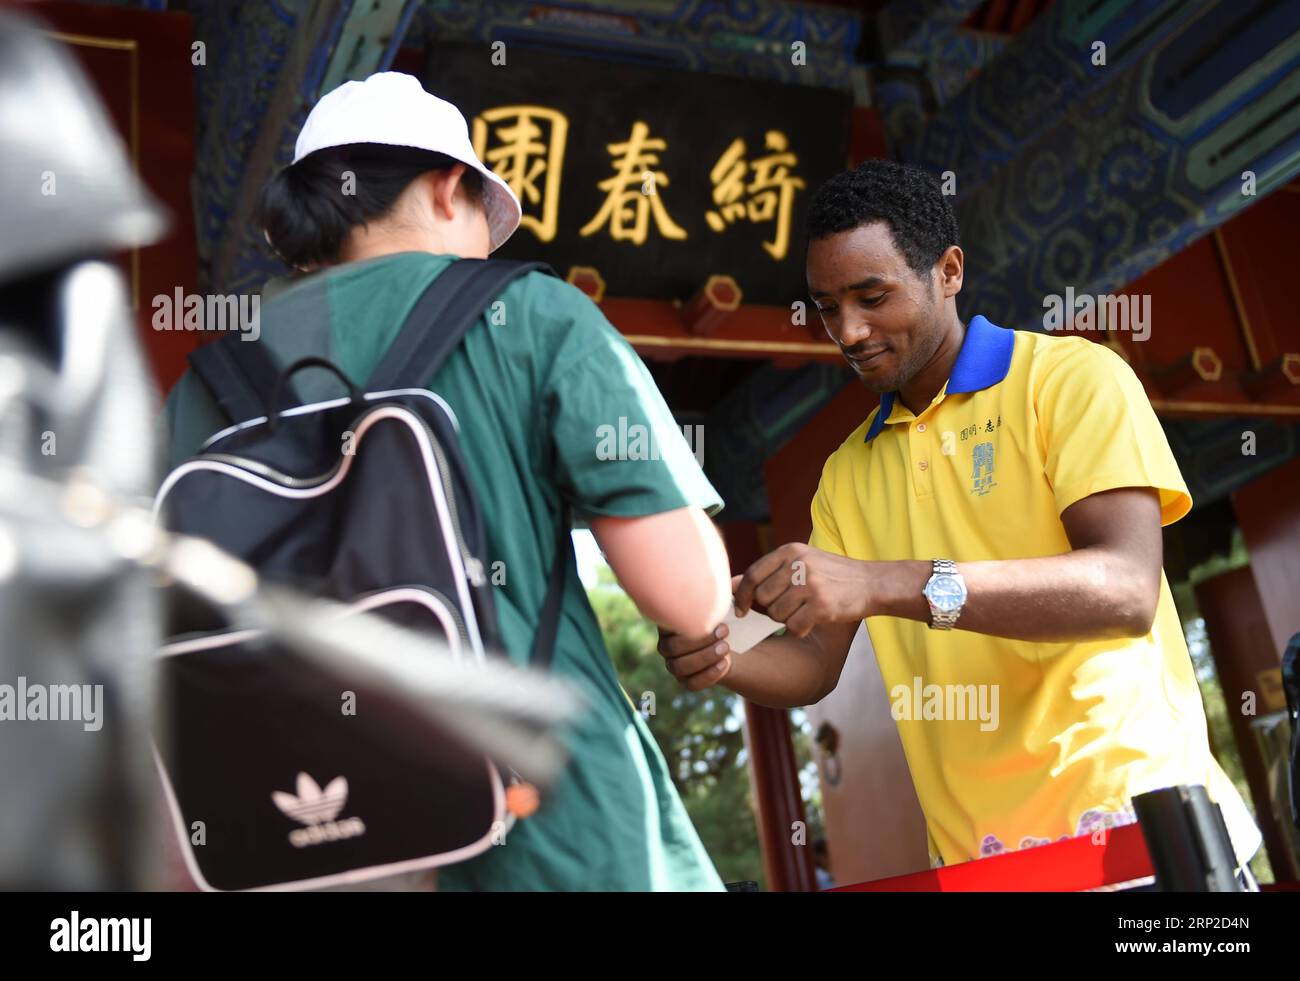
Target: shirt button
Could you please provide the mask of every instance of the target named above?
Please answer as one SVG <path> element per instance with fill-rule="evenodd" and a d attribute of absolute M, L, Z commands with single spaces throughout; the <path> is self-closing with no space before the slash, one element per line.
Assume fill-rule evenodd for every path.
<path fill-rule="evenodd" d="M 925 423 L 919 423 L 916 428 L 918 432 L 923 433 L 926 431 L 927 427 Z"/>
<path fill-rule="evenodd" d="M 923 471 L 928 470 L 928 461 L 923 460 L 918 463 L 919 469 Z"/>

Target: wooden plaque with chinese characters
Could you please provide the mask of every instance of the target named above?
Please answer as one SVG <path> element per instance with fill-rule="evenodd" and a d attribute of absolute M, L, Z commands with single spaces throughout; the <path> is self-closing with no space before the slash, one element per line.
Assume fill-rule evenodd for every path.
<path fill-rule="evenodd" d="M 812 190 L 845 167 L 850 98 L 838 91 L 555 54 L 512 45 L 503 51 L 505 64 L 494 64 L 489 47 L 448 44 L 433 48 L 423 82 L 429 91 L 456 104 L 470 122 L 471 137 L 482 160 L 512 186 L 525 208 L 522 228 L 498 255 L 548 261 L 563 276 L 573 266 L 594 266 L 605 281 L 607 296 L 685 300 L 712 275 L 731 275 L 740 285 L 745 303 L 784 305 L 807 299 L 803 265 L 805 215 Z"/>

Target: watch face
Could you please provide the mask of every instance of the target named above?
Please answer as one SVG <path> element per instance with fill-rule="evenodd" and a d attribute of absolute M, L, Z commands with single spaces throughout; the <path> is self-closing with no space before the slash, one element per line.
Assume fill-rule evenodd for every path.
<path fill-rule="evenodd" d="M 936 575 L 927 586 L 927 595 L 931 603 L 942 612 L 952 612 L 958 610 L 963 604 L 966 597 L 966 591 L 961 582 L 953 576 L 947 575 Z"/>

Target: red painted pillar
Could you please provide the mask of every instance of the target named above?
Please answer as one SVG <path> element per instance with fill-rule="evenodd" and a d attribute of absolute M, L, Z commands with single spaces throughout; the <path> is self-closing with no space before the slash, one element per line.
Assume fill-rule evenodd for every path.
<path fill-rule="evenodd" d="M 1278 662 L 1290 638 L 1300 631 L 1300 489 L 1300 456 L 1246 484 L 1233 494 L 1233 507 L 1247 546 L 1270 639 L 1274 666 Z"/>
<path fill-rule="evenodd" d="M 769 891 L 816 891 L 816 887 L 811 837 L 808 830 L 790 729 L 790 720 L 788 711 L 768 708 L 746 701 L 746 745 L 750 755 L 755 800 L 758 804 L 758 827 Z M 795 844 L 795 829 L 803 830 Z"/>
<path fill-rule="evenodd" d="M 1277 707 L 1264 704 L 1266 697 L 1261 688 L 1261 675 L 1279 670 L 1281 649 L 1272 645 L 1255 575 L 1249 565 L 1204 580 L 1195 587 L 1197 603 L 1202 614 L 1230 720 L 1270 862 L 1277 880 L 1297 879 L 1296 859 L 1284 840 L 1290 832 L 1275 818 L 1265 759 L 1251 726 L 1253 717 L 1243 713 L 1246 692 L 1253 693 L 1258 703 L 1257 715 Z"/>

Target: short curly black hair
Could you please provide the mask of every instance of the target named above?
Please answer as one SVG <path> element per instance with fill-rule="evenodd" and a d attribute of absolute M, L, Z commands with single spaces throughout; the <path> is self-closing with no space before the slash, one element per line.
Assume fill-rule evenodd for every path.
<path fill-rule="evenodd" d="M 957 221 L 939 178 L 924 170 L 885 159 L 870 159 L 851 170 L 840 173 L 820 186 L 811 199 L 807 229 L 809 240 L 819 239 L 878 221 L 886 222 L 895 244 L 913 271 L 922 276 L 927 273 L 946 248 L 959 244 Z"/>

